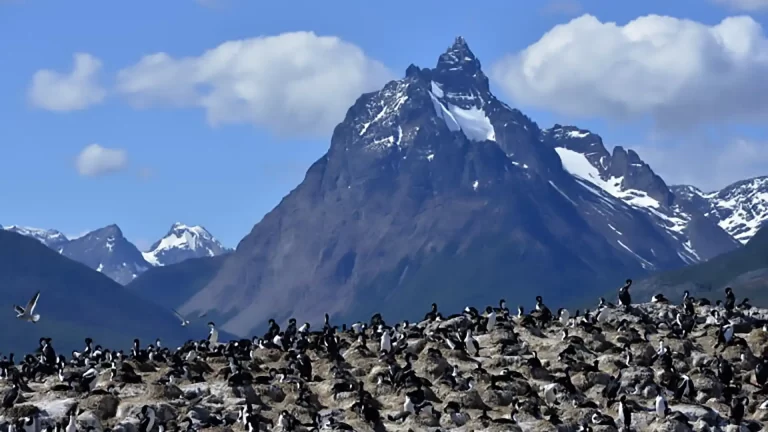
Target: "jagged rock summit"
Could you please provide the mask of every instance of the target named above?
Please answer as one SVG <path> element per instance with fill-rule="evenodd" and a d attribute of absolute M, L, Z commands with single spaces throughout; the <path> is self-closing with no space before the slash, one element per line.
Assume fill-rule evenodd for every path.
<path fill-rule="evenodd" d="M 201 226 L 189 226 L 176 221 L 165 236 L 153 244 L 148 251 L 142 253 L 145 260 L 153 266 L 161 266 L 175 264 L 190 258 L 213 257 L 229 252 L 211 233 Z"/>
<path fill-rule="evenodd" d="M 303 182 L 258 223 L 202 290 L 182 306 L 182 312 L 211 311 L 226 330 L 245 335 L 270 318 L 316 321 L 327 312 L 338 318 L 362 319 L 377 311 L 403 317 L 439 297 L 448 308 L 460 308 L 469 303 L 492 303 L 502 296 L 513 302 L 533 289 L 542 294 L 560 295 L 563 301 L 601 291 L 627 276 L 681 266 L 740 246 L 714 223 L 696 212 L 687 212 L 685 226 L 675 225 L 674 201 L 663 183 L 647 167 L 634 174 L 635 153 L 616 149 L 602 176 L 624 175 L 617 186 L 606 179 L 585 179 L 558 148 L 569 148 L 553 131 L 543 131 L 519 110 L 510 107 L 493 96 L 480 63 L 462 37 L 439 56 L 435 69 L 409 65 L 403 78 L 387 83 L 381 90 L 360 96 L 334 131 L 328 152 L 310 167 Z M 638 208 L 643 198 L 653 199 L 658 207 Z"/>

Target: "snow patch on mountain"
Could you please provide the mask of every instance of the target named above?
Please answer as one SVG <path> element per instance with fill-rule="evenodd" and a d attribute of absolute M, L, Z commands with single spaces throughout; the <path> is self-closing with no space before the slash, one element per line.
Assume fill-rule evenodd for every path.
<path fill-rule="evenodd" d="M 190 258 L 211 257 L 223 254 L 229 251 L 202 226 L 191 226 L 178 222 L 173 225 L 165 236 L 153 244 L 148 251 L 141 253 L 145 261 L 154 266 L 162 266 L 177 263 Z"/>
<path fill-rule="evenodd" d="M 606 180 L 602 179 L 598 170 L 589 161 L 584 155 L 575 151 L 565 148 L 560 147 L 555 149 L 563 164 L 564 169 L 571 174 L 596 186 L 602 191 L 622 200 L 635 207 L 644 208 L 658 208 L 661 206 L 658 201 L 648 196 L 648 194 L 642 191 L 632 190 L 622 190 L 623 177 L 611 177 Z M 589 190 L 594 191 L 591 187 Z"/>
<path fill-rule="evenodd" d="M 478 142 L 487 141 L 496 141 L 495 131 L 491 122 L 483 109 L 474 106 L 467 109 L 461 108 L 443 100 L 445 94 L 438 83 L 432 81 L 430 94 L 436 114 L 446 122 L 446 124 L 451 131 L 461 131 L 469 140 Z"/>

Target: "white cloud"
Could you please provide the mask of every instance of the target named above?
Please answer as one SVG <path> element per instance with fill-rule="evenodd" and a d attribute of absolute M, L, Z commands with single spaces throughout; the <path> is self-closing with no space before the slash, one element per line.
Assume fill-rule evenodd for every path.
<path fill-rule="evenodd" d="M 714 27 L 688 20 L 653 15 L 638 18 L 623 26 L 610 22 L 604 23 L 590 15 L 583 15 L 565 24 L 556 26 L 523 51 L 504 57 L 493 66 L 491 75 L 502 89 L 518 103 L 554 111 L 561 114 L 579 117 L 603 116 L 626 119 L 649 116 L 661 127 L 667 129 L 684 128 L 703 123 L 728 122 L 764 122 L 768 117 L 768 44 L 760 24 L 745 16 L 726 18 Z"/>
<path fill-rule="evenodd" d="M 293 136 L 327 134 L 340 122 L 349 106 L 364 92 L 377 89 L 393 76 L 383 64 L 367 57 L 359 47 L 335 37 L 318 36 L 311 32 L 293 32 L 274 36 L 228 41 L 196 57 L 174 58 L 163 52 L 145 56 L 136 64 L 118 72 L 118 90 L 127 96 L 136 106 L 143 107 L 159 104 L 174 106 L 196 106 L 204 109 L 210 124 L 249 123 L 265 128 L 277 134 Z"/>
<path fill-rule="evenodd" d="M 52 111 L 67 111 L 80 110 L 101 102 L 105 99 L 106 92 L 99 84 L 97 80 L 98 74 L 102 66 L 101 62 L 95 57 L 86 53 L 75 53 L 74 58 L 74 66 L 70 73 L 62 73 L 47 69 L 35 71 L 28 93 L 28 97 L 33 106 Z"/>
<path fill-rule="evenodd" d="M 724 5 L 732 9 L 750 12 L 755 12 L 764 10 L 768 9 L 768 0 L 713 0 L 714 2 L 719 4 Z"/>
<path fill-rule="evenodd" d="M 128 161 L 127 152 L 122 149 L 105 148 L 98 144 L 90 144 L 83 149 L 76 158 L 76 168 L 80 175 L 92 177 L 116 172 L 122 169 L 126 166 Z"/>

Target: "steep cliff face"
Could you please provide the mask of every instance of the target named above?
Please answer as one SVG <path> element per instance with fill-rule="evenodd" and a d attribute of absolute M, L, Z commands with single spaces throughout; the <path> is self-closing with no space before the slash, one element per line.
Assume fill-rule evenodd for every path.
<path fill-rule="evenodd" d="M 382 90 L 362 95 L 334 131 L 328 153 L 310 167 L 302 183 L 257 224 L 219 268 L 215 277 L 182 306 L 182 312 L 212 311 L 226 330 L 244 335 L 270 318 L 319 322 L 326 311 L 335 318 L 362 319 L 379 310 L 394 318 L 425 312 L 434 297 L 447 309 L 494 302 L 503 297 L 513 304 L 539 294 L 564 299 L 600 292 L 606 283 L 655 270 L 678 267 L 697 259 L 693 254 L 685 255 L 681 240 L 638 208 L 580 178 L 534 122 L 492 95 L 479 61 L 459 37 L 430 70 L 409 66 L 403 79 L 386 84 Z M 655 201 L 669 199 L 655 177 L 647 178 L 626 171 L 638 155 L 617 149 L 611 157 L 617 161 L 608 175 L 623 175 L 628 185 L 647 188 Z"/>

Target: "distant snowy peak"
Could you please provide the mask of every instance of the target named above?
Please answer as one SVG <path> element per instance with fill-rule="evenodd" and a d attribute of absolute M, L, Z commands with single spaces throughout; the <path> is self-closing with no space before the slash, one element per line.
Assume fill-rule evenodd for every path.
<path fill-rule="evenodd" d="M 674 186 L 673 190 L 676 196 L 693 204 L 719 225 L 723 229 L 740 242 L 745 245 L 768 220 L 768 176 L 763 176 L 736 182 L 718 191 L 704 192 L 693 186 L 687 185 Z"/>
<path fill-rule="evenodd" d="M 70 240 L 62 233 L 56 230 L 50 229 L 42 229 L 12 225 L 4 227 L 0 226 L 0 228 L 22 235 L 36 239 L 52 249 L 58 250 L 58 248 Z"/>
<path fill-rule="evenodd" d="M 151 267 L 174 264 L 190 258 L 211 257 L 230 252 L 202 226 L 189 226 L 175 222 L 164 237 L 155 243 L 148 252 L 143 253 L 133 244 L 125 238 L 121 229 L 114 224 L 94 230 L 78 238 L 69 239 L 58 230 L 33 228 L 14 225 L 6 226 L 0 225 L 0 228 L 36 239 L 57 252 L 69 258 L 82 263 L 124 285 L 129 283 Z"/>
<path fill-rule="evenodd" d="M 192 258 L 211 257 L 230 252 L 211 233 L 201 226 L 189 226 L 178 222 L 173 224 L 167 234 L 152 245 L 149 251 L 141 253 L 145 260 L 153 266 L 161 266 L 173 264 Z"/>

